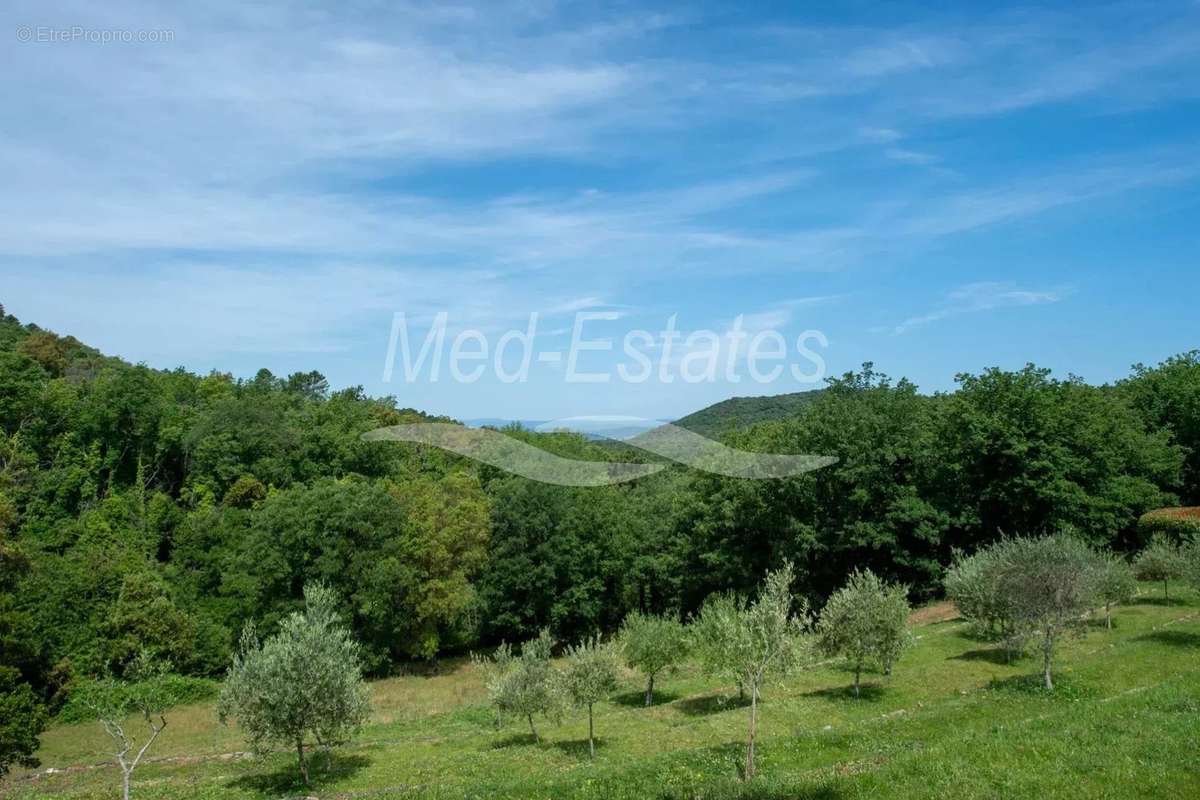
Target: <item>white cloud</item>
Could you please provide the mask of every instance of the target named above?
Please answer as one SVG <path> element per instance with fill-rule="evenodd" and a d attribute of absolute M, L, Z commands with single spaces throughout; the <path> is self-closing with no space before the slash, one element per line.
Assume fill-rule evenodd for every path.
<path fill-rule="evenodd" d="M 947 293 L 945 301 L 940 307 L 930 312 L 906 319 L 891 331 L 896 335 L 901 335 L 913 329 L 955 316 L 1003 308 L 1058 303 L 1067 293 L 1066 289 L 1044 290 L 1031 290 L 1018 288 L 1012 284 L 997 282 L 977 282 L 962 286 Z"/>
<path fill-rule="evenodd" d="M 937 162 L 939 160 L 937 156 L 927 153 L 904 148 L 891 147 L 885 151 L 885 156 L 892 160 L 915 165 L 926 165 Z"/>
<path fill-rule="evenodd" d="M 1197 91 L 1182 81 L 1198 62 L 1194 18 L 1174 11 L 1130 31 L 1112 27 L 1113 11 L 1073 18 L 1069 37 L 1058 16 L 1015 11 L 955 24 L 938 18 L 898 29 L 858 26 L 763 30 L 723 26 L 713 42 L 745 47 L 669 48 L 680 21 L 656 12 L 587 13 L 546 3 L 343 6 L 332 12 L 293 4 L 220 2 L 169 6 L 118 1 L 55 3 L 18 2 L 7 15 L 17 24 L 172 29 L 175 41 L 156 45 L 14 44 L 0 50 L 0 87 L 8 101 L 0 111 L 0 260 L 6 298 L 21 296 L 27 318 L 79 320 L 81 330 L 106 330 L 105 349 L 135 357 L 151 345 L 167 357 L 242 348 L 310 350 L 344 346 L 347 328 L 363 315 L 453 309 L 467 325 L 505 325 L 532 310 L 614 304 L 637 296 L 639 285 L 739 272 L 777 275 L 857 266 L 954 236 L 1122 192 L 1195 178 L 1196 151 L 1152 147 L 963 177 L 931 186 L 875 182 L 857 194 L 842 191 L 838 150 L 866 150 L 903 163 L 928 164 L 943 147 L 930 130 L 941 123 L 1086 97 L 1094 113 Z M 784 303 L 756 311 L 760 323 L 780 324 L 794 308 Z M 542 183 L 525 175 L 529 162 L 553 164 Z M 979 300 L 947 298 L 947 308 L 967 308 Z"/>

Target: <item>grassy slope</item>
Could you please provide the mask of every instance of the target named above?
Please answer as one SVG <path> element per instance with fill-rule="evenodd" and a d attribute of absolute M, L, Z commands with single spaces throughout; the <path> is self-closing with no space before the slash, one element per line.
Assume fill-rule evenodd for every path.
<path fill-rule="evenodd" d="M 376 717 L 354 745 L 341 749 L 331 773 L 310 793 L 323 797 L 545 797 L 617 798 L 738 796 L 775 798 L 1197 797 L 1200 791 L 1200 602 L 1190 594 L 1168 606 L 1149 598 L 1118 611 L 1115 631 L 1096 628 L 1061 648 L 1058 690 L 1049 697 L 1023 679 L 1037 670 L 1031 658 L 1007 665 L 987 644 L 971 638 L 961 621 L 942 621 L 918 627 L 919 640 L 887 680 L 877 676 L 858 701 L 846 695 L 847 673 L 833 666 L 814 669 L 766 690 L 762 711 L 760 779 L 746 789 L 735 781 L 748 715 L 730 693 L 689 668 L 662 682 L 665 692 L 653 709 L 639 708 L 639 686 L 631 675 L 624 694 L 597 710 L 597 733 L 602 739 L 595 764 L 586 757 L 586 720 L 575 714 L 559 726 L 543 722 L 540 745 L 516 721 L 496 732 L 474 668 L 462 663 L 443 676 L 395 678 L 375 684 Z M 305 794 L 293 781 L 293 764 L 285 754 L 259 761 L 225 756 L 241 747 L 236 731 L 218 727 L 208 705 L 175 710 L 155 755 L 174 759 L 147 764 L 135 775 L 135 795 L 146 798 L 258 798 Z M 5 797 L 110 798 L 116 793 L 120 775 L 109 766 L 39 777 L 19 776 L 0 787 Z M 41 756 L 45 767 L 102 762 L 104 739 L 95 723 L 54 728 L 45 735 Z"/>

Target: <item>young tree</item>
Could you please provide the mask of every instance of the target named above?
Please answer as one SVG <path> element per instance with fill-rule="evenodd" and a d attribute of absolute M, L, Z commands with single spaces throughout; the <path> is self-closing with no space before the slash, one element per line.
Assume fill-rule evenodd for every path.
<path fill-rule="evenodd" d="M 615 647 L 610 643 L 603 643 L 595 636 L 574 647 L 568 647 L 566 654 L 567 663 L 562 676 L 565 692 L 576 707 L 586 707 L 588 714 L 588 735 L 590 756 L 594 758 L 595 751 L 594 742 L 593 707 L 595 703 L 610 696 L 617 686 L 618 656 Z"/>
<path fill-rule="evenodd" d="M 702 659 L 710 671 L 732 677 L 749 691 L 751 701 L 748 739 L 744 778 L 751 781 L 755 774 L 755 742 L 757 719 L 757 703 L 761 687 L 768 678 L 786 675 L 800 662 L 803 651 L 802 635 L 809 626 L 808 610 L 803 601 L 797 602 L 789 589 L 795 577 L 790 561 L 780 569 L 768 572 L 757 598 L 748 604 L 729 596 L 718 597 L 704 606 L 697 621 L 697 631 Z"/>
<path fill-rule="evenodd" d="M 620 634 L 626 665 L 640 671 L 647 678 L 645 706 L 652 705 L 656 677 L 665 671 L 672 669 L 686 656 L 689 642 L 686 629 L 677 619 L 664 615 L 652 615 L 634 611 L 625 618 Z"/>
<path fill-rule="evenodd" d="M 1137 591 L 1137 581 L 1132 568 L 1125 559 L 1113 553 L 1105 553 L 1098 558 L 1095 575 L 1097 600 L 1104 605 L 1106 627 L 1112 629 L 1111 608 L 1114 604 L 1127 603 Z"/>
<path fill-rule="evenodd" d="M 1085 614 L 1096 604 L 1096 554 L 1081 541 L 1067 534 L 1056 534 L 1042 538 L 1017 538 L 1009 540 L 998 578 L 999 589 L 1007 600 L 1010 624 L 1014 630 L 1036 636 L 1040 639 L 1043 658 L 1042 673 L 1045 689 L 1053 689 L 1052 663 L 1055 644 L 1065 632 L 1082 632 Z"/>
<path fill-rule="evenodd" d="M 370 711 L 368 690 L 361 673 L 359 647 L 337 613 L 337 599 L 331 589 L 316 583 L 305 586 L 305 610 L 285 617 L 277 633 L 260 643 L 252 625 L 247 627 L 220 694 L 217 711 L 223 722 L 232 716 L 246 732 L 255 752 L 264 752 L 274 743 L 296 748 L 300 772 L 305 785 L 310 785 L 309 764 L 305 749 L 309 740 L 324 750 L 328 764 L 330 748 L 347 740 L 364 722 Z"/>
<path fill-rule="evenodd" d="M 846 657 L 854 668 L 854 694 L 859 697 L 861 671 L 869 663 L 876 663 L 886 673 L 890 673 L 892 664 L 908 641 L 908 617 L 910 610 L 907 600 L 907 587 L 887 584 L 869 570 L 854 571 L 849 578 L 846 585 L 833 594 L 822 611 L 816 626 L 818 648 L 827 655 Z"/>
<path fill-rule="evenodd" d="M 485 681 L 489 695 L 499 714 L 498 721 L 506 712 L 526 718 L 535 741 L 541 741 L 534 723 L 534 716 L 539 714 L 557 718 L 563 705 L 560 681 L 550 660 L 553 643 L 548 630 L 543 629 L 538 637 L 523 643 L 519 657 L 515 655 L 508 644 L 502 644 L 489 659 L 476 659 L 485 670 Z"/>
<path fill-rule="evenodd" d="M 1182 577 L 1184 563 L 1178 546 L 1161 535 L 1156 535 L 1148 546 L 1139 553 L 1134 562 L 1134 571 L 1138 580 L 1151 581 L 1161 581 L 1163 585 L 1164 599 L 1168 599 L 1168 581 Z"/>
<path fill-rule="evenodd" d="M 107 678 L 88 685 L 82 691 L 81 702 L 95 714 L 105 732 L 113 741 L 115 747 L 114 758 L 122 772 L 122 798 L 130 800 L 132 774 L 147 752 L 167 725 L 165 712 L 171 701 L 165 685 L 168 666 L 166 662 L 155 660 L 143 650 L 125 670 L 128 681 L 118 681 L 112 678 Z M 140 716 L 147 729 L 146 733 L 140 738 L 126 727 L 130 716 Z"/>
<path fill-rule="evenodd" d="M 1193 588 L 1200 590 L 1200 536 L 1190 538 L 1180 551 L 1183 576 Z"/>

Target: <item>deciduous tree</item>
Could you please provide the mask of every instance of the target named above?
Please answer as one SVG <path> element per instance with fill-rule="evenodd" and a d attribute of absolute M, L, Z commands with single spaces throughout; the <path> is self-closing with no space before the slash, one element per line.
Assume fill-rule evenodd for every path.
<path fill-rule="evenodd" d="M 170 695 L 165 684 L 168 666 L 166 662 L 156 660 L 147 653 L 141 653 L 126 669 L 127 681 L 106 678 L 87 685 L 83 690 L 84 696 L 80 702 L 92 711 L 114 744 L 114 758 L 122 772 L 122 797 L 126 800 L 130 799 L 132 775 L 148 751 L 168 724 L 165 713 L 170 701 Z M 140 718 L 146 729 L 140 737 L 130 728 L 129 717 Z"/>
<path fill-rule="evenodd" d="M 0 665 L 0 779 L 5 775 L 13 764 L 24 766 L 36 766 L 38 762 L 34 755 L 39 745 L 38 735 L 44 730 L 47 722 L 46 710 L 29 685 L 20 681 L 18 670 Z"/>

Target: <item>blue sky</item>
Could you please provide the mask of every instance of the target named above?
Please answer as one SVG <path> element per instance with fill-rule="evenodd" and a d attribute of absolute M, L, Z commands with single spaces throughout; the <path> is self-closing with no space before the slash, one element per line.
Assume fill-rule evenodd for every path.
<path fill-rule="evenodd" d="M 172 31 L 170 42 L 9 41 L 0 51 L 0 300 L 10 313 L 151 366 L 235 372 L 322 370 L 335 386 L 358 384 L 409 405 L 461 417 L 549 418 L 601 413 L 671 418 L 725 397 L 811 389 L 798 381 L 578 385 L 564 382 L 561 365 L 536 363 L 525 383 L 381 382 L 393 312 L 421 321 L 446 310 L 452 331 L 473 327 L 495 337 L 540 312 L 541 347 L 558 348 L 577 309 L 614 310 L 621 318 L 588 330 L 619 339 L 631 327 L 659 330 L 673 314 L 682 330 L 726 330 L 736 316 L 790 335 L 813 328 L 828 337 L 821 354 L 832 374 L 869 361 L 930 391 L 952 388 L 955 373 L 1032 362 L 1099 382 L 1196 345 L 1200 198 L 1200 4 L 1192 2 L 1039 5 L 849 4 L 752 12 L 740 5 L 515 3 L 142 5 L 115 3 L 14 3 L 3 14 L 9 26 Z M 594 369 L 617 355 L 591 354 Z"/>

